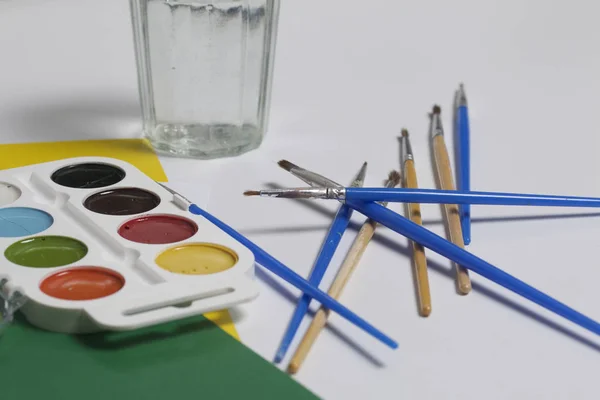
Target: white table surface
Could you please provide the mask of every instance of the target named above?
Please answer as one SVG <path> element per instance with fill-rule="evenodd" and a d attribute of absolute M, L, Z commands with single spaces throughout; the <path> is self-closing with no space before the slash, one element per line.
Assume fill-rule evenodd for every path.
<path fill-rule="evenodd" d="M 337 204 L 330 202 L 299 203 L 291 200 L 244 198 L 240 192 L 273 184 L 291 186 L 299 183 L 275 164 L 282 157 L 347 183 L 364 160 L 369 161 L 368 185 L 379 185 L 391 168 L 398 168 L 396 136 L 403 125 L 411 131 L 420 187 L 434 187 L 427 130 L 427 113 L 435 102 L 442 106 L 448 131 L 453 90 L 464 80 L 471 106 L 473 189 L 484 190 L 600 196 L 598 111 L 600 107 L 600 30 L 597 21 L 600 3 L 593 1 L 496 1 L 284 0 L 282 5 L 270 131 L 261 149 L 237 158 L 211 161 L 160 159 L 175 185 L 301 274 L 307 277 Z M 325 399 L 597 399 L 600 338 L 471 273 L 475 290 L 466 297 L 456 295 L 449 261 L 428 251 L 434 313 L 426 320 L 417 314 L 407 240 L 386 229 L 381 229 L 343 295 L 342 302 L 401 343 L 393 352 L 335 315 L 330 328 L 324 331 L 296 379 Z M 0 143 L 137 136 L 140 128 L 135 69 L 128 6 L 125 0 L 0 0 Z M 600 319 L 600 262 L 597 249 L 600 242 L 600 216 L 594 210 L 474 206 L 473 243 L 469 250 L 595 319 Z M 258 273 L 262 292 L 257 300 L 232 312 L 244 343 L 271 360 L 294 308 L 298 292 L 261 268 Z M 442 235 L 440 206 L 425 205 L 422 212 L 428 228 Z M 326 289 L 356 232 L 348 231 L 321 287 Z M 586 219 L 572 215 L 592 212 Z M 402 212 L 400 203 L 391 207 Z"/>

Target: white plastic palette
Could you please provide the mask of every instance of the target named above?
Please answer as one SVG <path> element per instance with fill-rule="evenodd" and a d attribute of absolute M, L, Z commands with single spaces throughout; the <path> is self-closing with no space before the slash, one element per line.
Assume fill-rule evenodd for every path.
<path fill-rule="evenodd" d="M 0 171 L 0 278 L 9 278 L 4 291 L 24 293 L 29 299 L 21 310 L 31 323 L 41 328 L 58 332 L 81 333 L 103 330 L 129 330 L 223 309 L 254 299 L 259 294 L 254 279 L 254 257 L 252 252 L 202 217 L 189 213 L 186 204 L 179 204 L 172 194 L 130 164 L 110 158 L 73 158 L 59 161 Z"/>

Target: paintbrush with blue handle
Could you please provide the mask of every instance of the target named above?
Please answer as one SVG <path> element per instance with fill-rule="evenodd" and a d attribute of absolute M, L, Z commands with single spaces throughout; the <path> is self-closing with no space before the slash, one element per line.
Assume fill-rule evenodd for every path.
<path fill-rule="evenodd" d="M 308 282 L 313 286 L 318 287 L 333 257 L 350 222 L 353 209 L 341 203 L 327 234 L 312 270 L 308 278 Z M 278 363 L 282 361 L 299 328 L 301 323 L 308 311 L 311 299 L 309 295 L 303 294 L 297 304 L 296 308 L 287 328 L 276 354 L 274 362 Z M 359 187 L 363 185 L 366 173 L 367 163 L 365 162 L 351 183 L 351 187 Z"/>
<path fill-rule="evenodd" d="M 183 196 L 162 183 L 158 183 L 173 195 L 175 200 L 182 204 L 187 206 L 189 211 L 193 214 L 202 216 L 253 252 L 257 263 L 308 295 L 375 338 L 391 348 L 395 349 L 399 346 L 395 341 L 383 333 L 347 308 L 325 293 L 309 283 L 299 275 L 279 261 L 257 245 L 231 227 L 187 199 Z"/>
<path fill-rule="evenodd" d="M 440 236 L 375 202 L 368 202 L 350 199 L 345 199 L 345 203 L 369 218 L 408 238 L 462 266 L 531 301 L 600 336 L 600 324 L 592 319 L 575 310 L 513 276 L 507 273 L 460 247 L 446 240 Z M 304 178 L 318 174 L 298 167 L 296 171 L 289 171 L 296 175 L 300 175 Z M 327 178 L 322 177 L 322 179 L 335 183 Z M 456 200 L 450 203 L 456 204 Z"/>
<path fill-rule="evenodd" d="M 422 203 L 449 204 L 494 205 L 509 206 L 532 206 L 600 208 L 600 198 L 553 195 L 525 194 L 494 192 L 484 192 L 474 191 L 464 192 L 452 190 L 393 188 L 348 188 L 308 187 L 306 188 L 293 188 L 258 190 L 245 191 L 246 196 L 305 199 L 331 199 L 343 201 L 382 202 Z"/>

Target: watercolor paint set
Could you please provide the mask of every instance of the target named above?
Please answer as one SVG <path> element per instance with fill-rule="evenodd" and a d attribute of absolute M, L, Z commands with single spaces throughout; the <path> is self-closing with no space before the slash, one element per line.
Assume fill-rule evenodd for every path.
<path fill-rule="evenodd" d="M 85 157 L 74 158 L 0 171 L 0 265 L 1 299 L 11 299 L 17 294 L 26 296 L 27 300 L 20 309 L 29 322 L 43 329 L 68 333 L 83 333 L 107 330 L 130 330 L 228 308 L 254 299 L 259 293 L 254 278 L 254 256 L 251 251 L 203 217 L 189 213 L 185 203 L 129 163 L 109 158 Z"/>

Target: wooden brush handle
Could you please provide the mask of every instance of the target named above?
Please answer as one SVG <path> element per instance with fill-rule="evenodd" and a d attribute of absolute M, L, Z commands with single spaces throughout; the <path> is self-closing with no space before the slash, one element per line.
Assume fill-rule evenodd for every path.
<path fill-rule="evenodd" d="M 369 219 L 363 224 L 345 258 L 343 263 L 338 272 L 328 292 L 329 295 L 335 299 L 337 299 L 341 296 L 342 292 L 355 269 L 374 234 L 377 223 Z"/>
<path fill-rule="evenodd" d="M 434 155 L 438 178 L 442 190 L 456 190 L 455 187 L 450 161 L 443 135 L 437 135 L 433 140 L 433 145 Z M 444 212 L 451 242 L 464 249 L 464 242 L 460 220 L 459 207 L 455 204 L 444 204 Z M 471 283 L 467 269 L 455 263 L 457 275 L 458 291 L 463 294 L 468 294 L 471 289 Z"/>
<path fill-rule="evenodd" d="M 328 316 L 328 310 L 321 308 L 319 308 L 302 340 L 292 358 L 288 367 L 288 371 L 291 375 L 297 373 L 306 358 L 318 336 L 326 324 Z"/>
<path fill-rule="evenodd" d="M 427 262 L 424 248 L 421 244 L 411 241 L 413 254 L 413 259 L 417 288 L 417 295 L 419 302 L 419 311 L 420 315 L 426 317 L 430 315 L 432 309 L 429 282 L 427 268 Z M 407 160 L 404 165 L 403 184 L 404 188 L 418 188 L 418 185 L 415 166 L 413 160 Z M 406 203 L 407 216 L 411 221 L 422 226 L 422 219 L 420 207 L 419 203 Z"/>
<path fill-rule="evenodd" d="M 349 279 L 359 262 L 365 250 L 375 231 L 376 225 L 375 221 L 367 220 L 360 229 L 353 243 L 328 292 L 331 297 L 337 300 L 340 296 Z M 293 356 L 288 367 L 288 372 L 294 374 L 298 371 L 313 345 L 316 339 L 326 324 L 329 314 L 329 310 L 321 306 L 312 321 L 307 331 Z"/>

